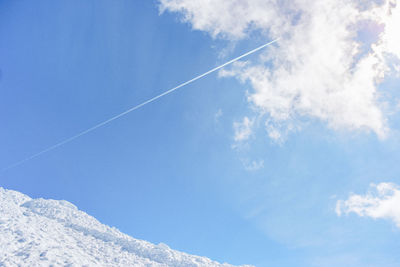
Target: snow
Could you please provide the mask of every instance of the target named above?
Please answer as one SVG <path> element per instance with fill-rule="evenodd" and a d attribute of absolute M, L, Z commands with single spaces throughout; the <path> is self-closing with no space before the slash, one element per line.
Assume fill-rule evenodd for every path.
<path fill-rule="evenodd" d="M 146 241 L 135 239 L 121 232 L 115 228 L 104 225 L 93 217 L 80 210 L 75 206 L 67 201 L 59 200 L 33 199 L 17 191 L 7 190 L 0 187 L 0 266 L 111 266 L 222 266 L 227 267 L 232 265 L 219 263 L 204 257 L 190 255 L 185 253 L 170 249 L 166 244 L 155 245 Z"/>

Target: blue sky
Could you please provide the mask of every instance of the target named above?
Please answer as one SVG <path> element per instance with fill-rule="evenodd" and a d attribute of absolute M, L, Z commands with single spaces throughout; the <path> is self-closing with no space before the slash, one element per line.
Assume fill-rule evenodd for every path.
<path fill-rule="evenodd" d="M 352 54 L 353 43 L 343 33 L 342 24 L 365 25 L 358 21 L 342 21 L 342 14 L 330 17 L 342 31 L 331 33 L 321 42 L 299 15 L 295 16 L 289 28 L 284 19 L 264 20 L 268 16 L 282 18 L 279 12 L 302 14 L 302 0 L 292 7 L 278 6 L 276 13 L 258 14 L 255 10 L 243 8 L 248 14 L 235 13 L 235 23 L 222 11 L 230 8 L 227 0 L 213 3 L 168 0 L 160 1 L 4 1 L 0 2 L 0 124 L 0 163 L 2 168 L 44 149 L 277 37 L 284 36 L 280 43 L 218 74 L 212 74 L 68 144 L 0 174 L 0 186 L 20 191 L 31 196 L 67 200 L 101 221 L 135 237 L 156 243 L 163 242 L 172 248 L 233 264 L 253 264 L 257 266 L 399 266 L 398 244 L 400 237 L 396 211 L 382 215 L 367 208 L 357 213 L 349 196 L 353 193 L 367 200 L 370 183 L 400 184 L 399 139 L 397 52 L 392 44 L 398 36 L 389 35 L 390 21 L 368 17 L 372 24 L 386 23 L 387 35 L 373 27 L 359 28 L 356 42 L 364 44 L 381 37 L 383 45 L 366 53 Z M 379 68 L 368 68 L 368 63 L 391 67 L 379 84 L 372 82 L 382 75 Z M 349 64 L 360 68 L 346 69 L 346 65 L 333 65 L 350 52 Z M 325 10 L 316 6 L 309 15 L 319 21 Z M 266 8 L 261 2 L 248 0 L 249 6 L 262 11 Z M 385 10 L 390 1 L 382 1 L 375 11 Z M 390 60 L 375 62 L 382 54 L 390 54 Z M 339 202 L 346 204 L 340 217 L 336 207 Z M 334 98 L 329 94 L 337 89 L 344 98 Z M 307 42 L 301 43 L 303 36 L 309 36 Z M 360 10 L 372 9 L 368 5 Z"/>

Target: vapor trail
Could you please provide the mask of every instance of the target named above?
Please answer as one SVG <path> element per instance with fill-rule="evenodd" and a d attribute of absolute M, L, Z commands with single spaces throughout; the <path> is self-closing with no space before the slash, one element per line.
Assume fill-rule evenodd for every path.
<path fill-rule="evenodd" d="M 175 91 L 180 88 L 189 84 L 220 69 L 241 59 L 262 49 L 278 41 L 279 38 L 260 46 L 256 48 L 229 61 L 206 72 L 194 78 L 179 85 L 156 96 L 123 112 L 81 132 L 62 141 L 39 152 L 30 156 L 11 165 L 1 170 L 3 172 L 10 169 L 20 165 L 37 157 L 50 151 L 55 149 L 80 137 L 101 127 L 125 115 L 146 105 L 158 99 Z"/>

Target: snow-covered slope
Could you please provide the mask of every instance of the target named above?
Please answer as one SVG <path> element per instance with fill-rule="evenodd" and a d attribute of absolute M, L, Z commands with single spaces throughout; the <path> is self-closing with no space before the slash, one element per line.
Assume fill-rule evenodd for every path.
<path fill-rule="evenodd" d="M 102 224 L 93 217 L 79 210 L 72 204 L 66 201 L 38 199 L 33 199 L 19 192 L 4 189 L 0 187 L 0 266 L 48 266 L 52 265 L 59 266 L 232 266 L 228 264 L 221 264 L 204 257 L 194 256 L 173 250 L 163 244 L 155 245 L 145 241 L 135 239 L 122 233 L 116 229 Z"/>

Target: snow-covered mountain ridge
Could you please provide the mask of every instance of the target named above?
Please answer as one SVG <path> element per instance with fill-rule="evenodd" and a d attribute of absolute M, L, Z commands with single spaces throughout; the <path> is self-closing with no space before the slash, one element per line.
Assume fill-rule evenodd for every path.
<path fill-rule="evenodd" d="M 77 209 L 77 207 L 67 201 L 57 200 L 33 199 L 17 191 L 7 190 L 0 187 L 0 266 L 130 266 L 233 266 L 228 264 L 221 264 L 204 257 L 195 256 L 173 250 L 163 244 L 155 245 L 146 241 L 135 239 L 121 232 L 115 228 L 102 224 L 93 217 Z"/>

